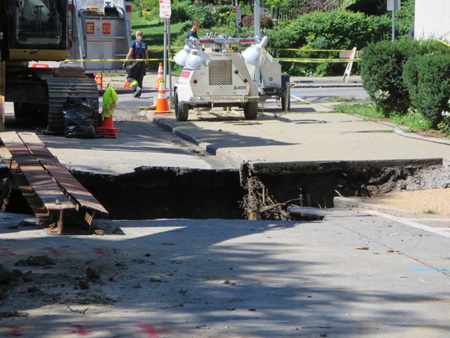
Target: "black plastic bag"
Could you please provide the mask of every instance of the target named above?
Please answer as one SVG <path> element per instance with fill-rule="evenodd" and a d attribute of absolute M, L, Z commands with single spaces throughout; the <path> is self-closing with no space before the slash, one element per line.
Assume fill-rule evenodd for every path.
<path fill-rule="evenodd" d="M 69 138 L 81 138 L 86 139 L 95 137 L 95 133 L 94 120 L 95 116 L 94 109 L 94 102 L 88 98 L 80 97 L 68 97 L 66 102 L 62 107 L 64 126 L 64 135 Z"/>

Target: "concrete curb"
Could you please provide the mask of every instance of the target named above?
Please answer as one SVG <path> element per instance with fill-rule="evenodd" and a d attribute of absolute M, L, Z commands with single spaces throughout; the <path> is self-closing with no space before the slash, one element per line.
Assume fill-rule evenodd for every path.
<path fill-rule="evenodd" d="M 187 141 L 191 142 L 197 145 L 202 148 L 210 154 L 217 156 L 226 161 L 238 169 L 242 166 L 240 165 L 246 161 L 239 156 L 233 155 L 230 151 L 219 148 L 208 142 L 205 142 L 198 138 L 193 134 L 189 132 L 189 126 L 178 126 L 171 120 L 163 118 L 159 118 L 154 116 L 152 121 L 157 125 L 166 130 L 172 131 L 172 133 L 182 138 Z"/>
<path fill-rule="evenodd" d="M 446 145 L 450 145 L 450 140 L 433 138 L 421 136 L 413 133 L 405 133 L 401 128 L 397 127 L 394 128 L 395 133 L 396 133 L 401 136 L 410 138 L 417 139 L 425 141 L 437 143 Z"/>

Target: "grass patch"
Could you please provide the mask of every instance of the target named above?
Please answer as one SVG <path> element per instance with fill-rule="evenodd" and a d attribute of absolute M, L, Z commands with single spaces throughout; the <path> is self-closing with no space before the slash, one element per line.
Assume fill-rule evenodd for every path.
<path fill-rule="evenodd" d="M 402 130 L 405 132 L 415 132 L 428 131 L 433 132 L 431 128 L 431 123 L 424 118 L 421 114 L 415 112 L 411 112 L 407 114 L 403 115 L 397 114 L 393 114 L 389 117 L 385 117 L 376 107 L 373 103 L 363 103 L 359 104 L 341 104 L 333 106 L 334 111 L 337 112 L 352 114 L 361 116 L 369 119 L 385 121 L 397 125 L 408 128 Z"/>
<path fill-rule="evenodd" d="M 436 211 L 432 209 L 428 209 L 423 212 L 426 214 L 438 214 L 438 211 Z"/>
<path fill-rule="evenodd" d="M 389 118 L 394 124 L 407 126 L 408 127 L 414 130 L 421 130 L 428 129 L 431 127 L 431 123 L 424 118 L 421 114 L 413 112 L 412 112 L 405 115 L 400 115 L 394 114 Z"/>
<path fill-rule="evenodd" d="M 382 113 L 376 109 L 376 107 L 371 103 L 361 103 L 357 104 L 341 104 L 333 106 L 334 111 L 336 112 L 352 114 L 366 117 L 376 119 L 383 119 L 384 117 Z"/>
<path fill-rule="evenodd" d="M 132 38 L 134 39 L 136 30 L 142 30 L 144 34 L 144 40 L 147 44 L 149 48 L 149 59 L 158 59 L 158 61 L 150 61 L 150 69 L 158 70 L 159 60 L 163 61 L 164 33 L 164 20 L 159 18 L 148 20 L 141 16 L 139 11 L 135 10 L 132 13 Z M 187 32 L 183 31 L 184 23 L 170 24 L 171 41 L 175 41 L 180 34 L 187 34 Z"/>

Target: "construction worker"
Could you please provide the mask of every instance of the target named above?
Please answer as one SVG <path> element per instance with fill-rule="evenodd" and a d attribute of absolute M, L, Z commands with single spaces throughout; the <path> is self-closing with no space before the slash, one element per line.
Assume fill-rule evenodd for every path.
<path fill-rule="evenodd" d="M 146 69 L 148 62 L 148 48 L 146 44 L 143 40 L 143 32 L 139 29 L 136 33 L 136 39 L 131 44 L 127 55 L 126 60 L 130 59 L 134 60 L 139 59 L 146 59 L 143 61 L 124 61 L 123 66 L 127 72 L 127 80 L 132 88 L 134 92 L 134 97 L 138 99 L 141 95 L 143 86 L 143 79 L 146 74 Z"/>

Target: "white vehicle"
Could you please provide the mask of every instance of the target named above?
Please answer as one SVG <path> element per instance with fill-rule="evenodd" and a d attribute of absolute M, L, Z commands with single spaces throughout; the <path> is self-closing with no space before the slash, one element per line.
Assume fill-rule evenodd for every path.
<path fill-rule="evenodd" d="M 122 61 L 113 61 L 116 60 L 124 59 L 128 51 L 131 40 L 131 2 L 122 0 L 69 0 L 69 13 L 74 13 L 69 18 L 69 26 L 70 30 L 69 35 L 72 45 L 69 51 L 69 59 L 75 60 L 79 60 L 83 68 L 89 73 L 122 71 Z"/>
<path fill-rule="evenodd" d="M 233 107 L 243 108 L 245 118 L 249 120 L 257 119 L 258 109 L 258 104 L 264 102 L 269 98 L 281 99 L 281 105 L 283 110 L 289 109 L 289 75 L 281 75 L 281 66 L 264 48 L 267 41 L 267 37 L 260 39 L 245 39 L 212 37 L 214 38 L 191 39 L 187 40 L 184 49 L 175 55 L 174 60 L 177 64 L 185 66 L 174 88 L 174 95 L 175 113 L 177 121 L 187 121 L 189 114 L 189 110 L 194 108 Z M 233 45 L 253 44 L 242 53 L 228 52 L 227 47 Z M 201 46 L 211 46 L 203 51 Z"/>

